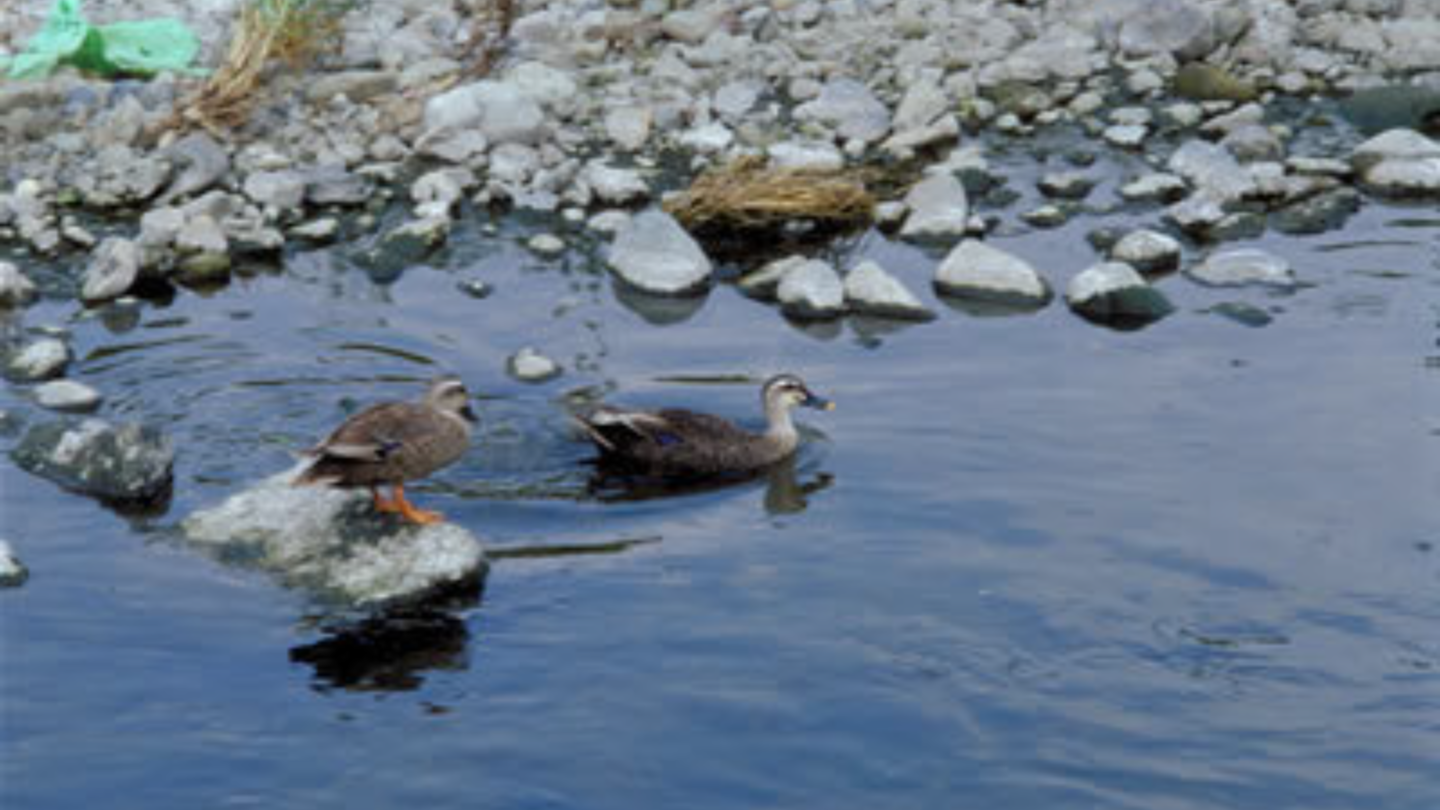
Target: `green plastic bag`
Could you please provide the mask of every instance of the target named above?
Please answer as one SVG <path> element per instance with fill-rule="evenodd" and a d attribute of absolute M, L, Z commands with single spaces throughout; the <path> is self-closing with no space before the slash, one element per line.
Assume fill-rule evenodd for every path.
<path fill-rule="evenodd" d="M 199 41 L 183 22 L 170 18 L 116 23 L 97 27 L 88 23 L 83 16 L 80 0 L 56 0 L 48 19 L 22 52 L 11 60 L 9 74 L 11 78 L 34 78 L 48 76 L 59 64 L 68 64 L 84 71 L 108 76 L 123 75 L 147 76 L 164 71 L 196 73 L 190 66 L 199 51 Z"/>

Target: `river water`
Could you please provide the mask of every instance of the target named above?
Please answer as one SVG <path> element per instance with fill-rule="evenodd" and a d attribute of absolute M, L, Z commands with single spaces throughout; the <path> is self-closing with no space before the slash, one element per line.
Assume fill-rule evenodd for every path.
<path fill-rule="evenodd" d="M 1082 321 L 1057 303 L 1035 314 L 981 315 L 935 298 L 927 283 L 944 252 L 894 243 L 872 232 L 831 250 L 845 264 L 876 257 L 938 310 L 937 321 L 899 328 L 871 323 L 795 324 L 722 284 L 694 306 L 658 308 L 617 296 L 584 239 L 563 260 L 541 260 L 522 248 L 533 224 L 511 217 L 487 232 L 473 214 L 435 260 L 380 284 L 342 247 L 305 253 L 207 295 L 189 291 L 134 311 L 79 314 L 59 300 L 30 309 L 27 324 L 66 323 L 80 360 L 70 375 L 107 393 L 104 416 L 163 422 L 179 444 L 176 499 L 164 516 L 122 516 L 0 463 L 4 531 L 34 571 L 24 588 L 0 594 L 1 794 L 5 808 L 143 807 L 872 808 L 1432 808 L 1440 806 L 1440 536 L 1431 506 L 1437 486 L 1440 222 L 1433 209 L 1369 204 L 1339 232 L 1246 241 L 1289 259 L 1305 284 L 1293 292 L 1206 289 L 1176 275 L 1157 282 L 1179 311 L 1142 331 L 1115 331 Z M 479 597 L 370 621 L 340 615 L 259 575 L 198 556 L 173 540 L 177 519 L 279 469 L 355 405 L 412 395 L 416 382 L 443 370 L 461 374 L 480 397 L 481 433 L 466 459 L 413 491 L 498 548 L 595 544 L 609 552 L 498 559 Z M 599 498 L 586 490 L 588 449 L 570 435 L 559 403 L 582 388 L 638 405 L 679 404 L 755 421 L 755 379 L 794 370 L 840 408 L 803 415 L 809 440 L 795 464 L 738 487 L 644 498 Z M 1150 212 L 1121 210 L 1047 231 L 1010 230 L 993 242 L 1030 260 L 1058 286 L 1094 260 L 1083 234 L 1096 225 L 1145 221 Z M 528 386 L 504 375 L 505 357 L 531 344 L 567 367 L 558 381 Z M 1212 309 L 1241 301 L 1271 318 L 1257 327 Z M 494 285 L 483 301 L 456 291 L 465 279 Z M 9 387 L 0 408 L 23 404 L 24 391 Z"/>

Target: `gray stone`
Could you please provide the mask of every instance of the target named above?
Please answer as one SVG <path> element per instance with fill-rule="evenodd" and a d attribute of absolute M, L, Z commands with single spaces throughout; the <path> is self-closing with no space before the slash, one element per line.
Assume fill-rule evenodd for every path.
<path fill-rule="evenodd" d="M 1254 284 L 1283 287 L 1293 287 L 1296 283 L 1295 273 L 1287 261 L 1263 250 L 1246 248 L 1231 250 L 1211 255 L 1201 262 L 1186 269 L 1185 274 L 1190 278 L 1208 286 L 1236 286 Z"/>
<path fill-rule="evenodd" d="M 368 201 L 372 192 L 371 182 L 363 176 L 350 173 L 343 166 L 331 165 L 314 168 L 305 174 L 306 185 L 305 197 L 308 202 L 315 205 L 338 205 L 345 206 L 362 205 Z"/>
<path fill-rule="evenodd" d="M 1186 233 L 1195 236 L 1206 236 L 1226 218 L 1226 214 L 1221 203 L 1205 192 L 1196 192 L 1185 199 L 1173 205 L 1166 210 L 1166 218 Z"/>
<path fill-rule="evenodd" d="M 910 189 L 904 201 L 910 211 L 901 230 L 901 237 L 917 239 L 956 237 L 964 234 L 968 223 L 969 211 L 968 199 L 963 185 L 949 172 L 939 172 L 930 175 Z"/>
<path fill-rule="evenodd" d="M 844 312 L 845 304 L 844 286 L 840 277 L 828 263 L 820 260 L 810 259 L 793 268 L 781 278 L 777 291 L 777 297 L 783 312 L 794 317 L 820 319 L 836 317 Z"/>
<path fill-rule="evenodd" d="M 319 244 L 325 244 L 333 242 L 339 231 L 340 223 L 335 217 L 323 217 L 294 226 L 289 231 L 290 235 Z"/>
<path fill-rule="evenodd" d="M 47 337 L 38 339 L 22 346 L 7 357 L 5 368 L 5 377 L 18 382 L 37 382 L 62 376 L 72 359 L 71 351 L 64 342 L 56 338 Z"/>
<path fill-rule="evenodd" d="M 459 179 L 452 170 L 434 170 L 418 177 L 409 190 L 411 199 L 418 204 L 431 204 L 435 207 L 426 210 L 434 215 L 449 214 L 464 196 L 464 189 Z"/>
<path fill-rule="evenodd" d="M 660 27 L 665 36 L 678 41 L 690 44 L 698 44 L 720 25 L 723 9 L 716 7 L 698 7 L 678 10 L 667 14 L 661 19 Z"/>
<path fill-rule="evenodd" d="M 620 205 L 644 200 L 651 194 L 648 185 L 638 172 L 632 169 L 615 168 L 599 162 L 595 162 L 587 165 L 582 175 L 598 199 L 605 204 Z"/>
<path fill-rule="evenodd" d="M 314 104 L 324 104 L 342 94 L 352 102 L 361 103 L 395 92 L 399 87 L 398 75 L 390 71 L 368 70 L 353 70 L 319 75 L 307 83 L 305 96 Z"/>
<path fill-rule="evenodd" d="M 779 285 L 784 276 L 807 261 L 806 257 L 799 255 L 793 255 L 771 261 L 757 269 L 742 276 L 737 282 L 737 286 L 741 292 L 750 297 L 761 300 L 775 300 Z"/>
<path fill-rule="evenodd" d="M 32 302 L 36 296 L 36 288 L 34 283 L 13 264 L 9 262 L 0 261 L 0 308 L 22 307 Z"/>
<path fill-rule="evenodd" d="M 14 588 L 23 585 L 29 577 L 29 571 L 16 554 L 8 541 L 0 540 L 0 588 Z"/>
<path fill-rule="evenodd" d="M 1097 178 L 1078 171 L 1065 171 L 1046 174 L 1038 181 L 1038 188 L 1048 196 L 1057 198 L 1078 200 L 1086 197 L 1098 182 Z"/>
<path fill-rule="evenodd" d="M 477 587 L 487 570 L 487 559 L 477 538 L 452 522 L 418 527 L 391 516 L 377 515 L 364 491 L 291 486 L 299 467 L 265 480 L 215 506 L 194 512 L 179 524 L 185 540 L 219 560 L 269 572 L 287 586 L 302 589 L 319 597 L 367 607 L 416 601 L 458 587 Z"/>
<path fill-rule="evenodd" d="M 654 121 L 654 115 L 651 109 L 647 107 L 628 105 L 622 105 L 606 110 L 604 124 L 606 134 L 615 145 L 624 150 L 633 152 L 642 149 L 649 138 Z"/>
<path fill-rule="evenodd" d="M 928 126 L 950 110 L 950 101 L 942 88 L 933 81 L 923 80 L 910 85 L 898 105 L 892 123 L 892 128 L 898 132 L 913 130 Z"/>
<path fill-rule="evenodd" d="M 1280 139 L 1268 128 L 1258 123 L 1237 127 L 1224 136 L 1220 143 L 1239 160 L 1247 162 L 1279 160 L 1283 158 L 1285 149 Z"/>
<path fill-rule="evenodd" d="M 587 228 L 597 233 L 613 236 L 626 226 L 631 217 L 629 213 L 622 210 L 607 210 L 594 214 L 586 223 Z"/>
<path fill-rule="evenodd" d="M 817 121 L 835 129 L 838 135 L 845 140 L 853 139 L 868 143 L 882 139 L 890 128 L 890 112 L 863 83 L 850 78 L 833 78 L 825 84 L 818 97 L 799 106 L 795 111 L 796 119 Z"/>
<path fill-rule="evenodd" d="M 468 129 L 459 131 L 441 130 L 427 133 L 417 141 L 416 150 L 419 154 L 453 164 L 465 164 L 484 154 L 489 145 L 484 135 L 475 130 Z"/>
<path fill-rule="evenodd" d="M 845 298 L 852 311 L 879 317 L 909 320 L 928 320 L 934 318 L 934 313 L 928 308 L 896 278 L 875 262 L 866 260 L 851 269 L 844 279 Z"/>
<path fill-rule="evenodd" d="M 102 395 L 93 388 L 78 382 L 60 379 L 43 383 L 34 389 L 33 394 L 37 405 L 50 410 L 73 413 L 89 413 L 97 409 L 103 400 Z"/>
<path fill-rule="evenodd" d="M 1273 226 L 1280 232 L 1290 234 L 1316 234 L 1340 228 L 1362 206 L 1362 196 L 1353 188 L 1343 187 L 1331 191 L 1307 197 L 1277 212 L 1273 218 Z"/>
<path fill-rule="evenodd" d="M 1087 269 L 1075 276 L 1067 287 L 1066 300 L 1071 309 L 1089 320 L 1102 323 L 1124 326 L 1142 325 L 1162 318 L 1174 311 L 1174 307 L 1163 294 L 1152 288 L 1134 268 L 1119 262 L 1106 262 Z"/>
<path fill-rule="evenodd" d="M 527 241 L 527 246 L 532 252 L 544 257 L 554 257 L 563 254 L 567 248 L 564 241 L 553 234 L 546 233 L 536 235 Z"/>
<path fill-rule="evenodd" d="M 1125 200 L 1149 200 L 1170 201 L 1179 200 L 1185 196 L 1189 187 L 1183 179 L 1169 173 L 1151 173 L 1138 178 L 1121 187 L 1119 193 Z"/>
<path fill-rule="evenodd" d="M 529 383 L 541 383 L 558 377 L 563 372 L 559 364 L 532 347 L 524 347 L 507 359 L 507 373 L 516 380 Z"/>
<path fill-rule="evenodd" d="M 169 496 L 173 480 L 174 448 L 169 438 L 156 428 L 136 423 L 113 424 L 93 417 L 79 422 L 64 420 L 31 427 L 11 455 L 20 468 L 66 487 L 106 501 L 146 503 L 166 500 Z"/>
<path fill-rule="evenodd" d="M 1065 224 L 1071 217 L 1067 210 L 1052 204 L 1045 204 L 1019 214 L 1021 219 L 1027 223 L 1039 228 L 1054 228 Z"/>
<path fill-rule="evenodd" d="M 700 291 L 708 286 L 712 272 L 711 262 L 700 247 L 672 216 L 662 211 L 652 209 L 641 213 L 632 218 L 618 234 L 609 252 L 608 264 L 620 279 L 642 291 L 662 295 L 684 295 Z"/>
<path fill-rule="evenodd" d="M 448 217 L 426 217 L 405 222 L 385 233 L 373 257 L 373 262 L 381 276 L 398 275 L 408 264 L 421 260 L 447 242 L 452 222 Z"/>
<path fill-rule="evenodd" d="M 712 107 L 717 115 L 732 123 L 739 120 L 754 107 L 758 100 L 763 87 L 754 81 L 729 81 L 715 91 Z"/>
<path fill-rule="evenodd" d="M 176 236 L 175 244 L 178 251 L 184 254 L 206 254 L 227 255 L 229 250 L 229 241 L 223 229 L 214 217 L 202 214 L 188 220 Z"/>
<path fill-rule="evenodd" d="M 292 212 L 298 210 L 304 202 L 307 188 L 306 178 L 299 172 L 291 170 L 280 170 L 276 171 L 256 171 L 247 176 L 242 187 L 247 197 L 259 205 L 267 207 L 278 213 Z"/>
<path fill-rule="evenodd" d="M 1205 191 L 1212 199 L 1222 203 L 1238 200 L 1254 190 L 1254 180 L 1229 151 L 1219 145 L 1199 140 L 1192 140 L 1184 144 L 1172 155 L 1167 164 L 1169 171 L 1184 178 L 1197 189 Z"/>
<path fill-rule="evenodd" d="M 734 142 L 734 133 L 721 122 L 712 122 L 682 132 L 676 138 L 676 142 L 681 146 L 702 154 L 714 154 L 724 151 Z"/>
<path fill-rule="evenodd" d="M 1107 142 L 1117 147 L 1127 149 L 1137 149 L 1143 145 L 1149 134 L 1148 127 L 1141 125 L 1113 125 L 1104 129 L 1102 136 Z"/>
<path fill-rule="evenodd" d="M 538 102 L 514 84 L 486 79 L 458 87 L 430 99 L 425 106 L 424 121 L 427 132 L 454 131 L 476 128 L 492 144 L 515 142 L 532 144 L 538 142 L 547 130 L 544 113 Z"/>
<path fill-rule="evenodd" d="M 1440 144 L 1416 131 L 1407 129 L 1391 129 L 1362 143 L 1352 152 L 1351 161 L 1364 184 L 1379 193 L 1396 196 L 1428 196 L 1440 194 Z"/>
<path fill-rule="evenodd" d="M 937 269 L 935 284 L 940 293 L 959 297 L 1022 307 L 1038 307 L 1046 305 L 1054 296 L 1048 284 L 1029 263 L 1009 253 L 975 239 L 966 239 L 955 247 Z"/>
<path fill-rule="evenodd" d="M 1178 267 L 1181 251 L 1181 244 L 1170 236 L 1154 231 L 1141 229 L 1127 234 L 1114 245 L 1110 252 L 1111 259 L 1131 266 L 1143 273 L 1153 273 L 1167 271 Z"/>
<path fill-rule="evenodd" d="M 563 70 L 538 61 L 528 61 L 518 64 L 507 72 L 504 80 L 512 85 L 524 95 L 547 107 L 554 109 L 565 108 L 576 96 L 579 89 L 574 78 Z"/>
<path fill-rule="evenodd" d="M 165 205 L 179 198 L 197 194 L 214 186 L 226 175 L 230 168 L 230 159 L 226 150 L 208 134 L 203 132 L 195 132 L 187 135 L 166 148 L 163 154 L 180 170 L 158 201 Z"/>
<path fill-rule="evenodd" d="M 140 234 L 137 241 L 145 252 L 160 251 L 172 247 L 186 219 L 184 212 L 175 207 L 162 207 L 152 209 L 143 214 L 140 220 Z"/>
<path fill-rule="evenodd" d="M 772 167 L 779 168 L 799 168 L 829 170 L 837 170 L 844 166 L 844 157 L 833 145 L 818 141 L 795 140 L 774 144 L 766 149 Z"/>

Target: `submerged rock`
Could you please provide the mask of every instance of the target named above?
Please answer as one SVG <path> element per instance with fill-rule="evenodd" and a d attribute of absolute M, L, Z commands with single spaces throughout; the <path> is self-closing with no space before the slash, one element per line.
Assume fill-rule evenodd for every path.
<path fill-rule="evenodd" d="M 367 494 L 361 491 L 291 486 L 298 468 L 264 480 L 217 505 L 194 512 L 179 524 L 186 541 L 222 560 L 274 574 L 283 584 L 354 605 L 369 606 L 420 599 L 454 587 L 477 586 L 488 567 L 480 542 L 469 531 L 450 523 L 419 527 L 374 511 Z"/>
<path fill-rule="evenodd" d="M 954 248 L 936 271 L 935 286 L 943 294 L 1020 307 L 1042 307 L 1054 296 L 1048 284 L 1029 263 L 1011 254 L 977 240 L 967 239 Z"/>
<path fill-rule="evenodd" d="M 1174 307 L 1163 294 L 1151 287 L 1134 268 L 1119 262 L 1106 262 L 1090 268 L 1076 275 L 1067 287 L 1066 300 L 1072 310 L 1091 321 L 1119 326 L 1140 326 L 1160 319 L 1174 311 Z"/>
<path fill-rule="evenodd" d="M 1296 282 L 1294 271 L 1286 260 L 1262 250 L 1246 248 L 1227 251 L 1208 256 L 1204 261 L 1185 270 L 1185 274 L 1193 280 L 1212 286 L 1236 286 L 1254 284 L 1287 287 L 1294 286 Z"/>
<path fill-rule="evenodd" d="M 896 278 L 875 262 L 866 260 L 850 270 L 844 280 L 845 298 L 853 312 L 879 317 L 909 320 L 929 320 L 935 317 L 934 313 L 928 308 Z"/>
<path fill-rule="evenodd" d="M 609 253 L 608 264 L 620 279 L 642 291 L 659 295 L 684 295 L 700 291 L 708 285 L 712 271 L 711 262 L 700 247 L 675 219 L 665 212 L 651 209 L 631 218 L 617 235 Z"/>
<path fill-rule="evenodd" d="M 95 410 L 103 400 L 102 395 L 92 387 L 70 380 L 54 380 L 39 385 L 34 391 L 35 402 L 42 407 L 51 410 L 74 413 L 87 413 Z"/>
<path fill-rule="evenodd" d="M 4 540 L 0 540 L 0 588 L 12 588 L 22 586 L 28 578 L 29 574 L 28 570 L 15 553 L 9 542 Z"/>
<path fill-rule="evenodd" d="M 82 421 L 64 420 L 37 425 L 30 428 L 12 453 L 15 463 L 21 468 L 71 489 L 111 502 L 144 504 L 165 501 L 172 487 L 175 452 L 171 440 L 157 428 L 136 423 L 115 424 L 91 417 Z"/>

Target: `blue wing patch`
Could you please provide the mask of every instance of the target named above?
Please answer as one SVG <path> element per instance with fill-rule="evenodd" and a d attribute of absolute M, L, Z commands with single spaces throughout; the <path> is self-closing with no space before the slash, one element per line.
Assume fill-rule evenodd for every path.
<path fill-rule="evenodd" d="M 681 437 L 675 434 L 666 432 L 661 432 L 654 435 L 658 444 L 662 446 L 669 446 L 681 444 L 683 441 Z"/>

